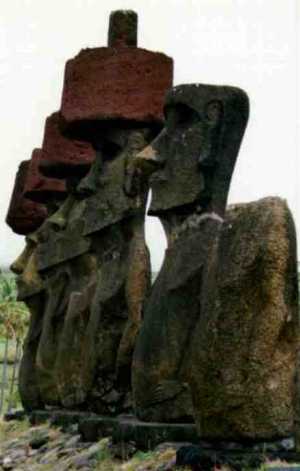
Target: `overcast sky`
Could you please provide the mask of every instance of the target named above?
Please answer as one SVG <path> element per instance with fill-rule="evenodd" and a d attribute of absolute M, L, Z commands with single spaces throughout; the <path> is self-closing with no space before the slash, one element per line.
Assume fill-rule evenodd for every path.
<path fill-rule="evenodd" d="M 139 45 L 148 49 L 162 51 L 174 58 L 175 66 L 174 84 L 198 82 L 242 87 L 250 97 L 250 120 L 237 162 L 228 202 L 251 201 L 269 195 L 277 195 L 286 198 L 294 216 L 300 233 L 300 207 L 298 186 L 300 181 L 299 148 L 299 119 L 297 115 L 299 96 L 297 92 L 299 44 L 297 36 L 297 0 L 1 0 L 0 37 L 0 126 L 1 146 L 0 171 L 0 266 L 11 264 L 24 245 L 23 238 L 14 234 L 4 222 L 17 168 L 21 160 L 30 158 L 32 149 L 41 146 L 45 118 L 60 107 L 65 62 L 85 47 L 106 46 L 109 11 L 121 8 L 136 10 L 139 16 Z M 148 217 L 147 236 L 155 271 L 159 268 L 163 255 L 165 241 L 159 223 Z"/>

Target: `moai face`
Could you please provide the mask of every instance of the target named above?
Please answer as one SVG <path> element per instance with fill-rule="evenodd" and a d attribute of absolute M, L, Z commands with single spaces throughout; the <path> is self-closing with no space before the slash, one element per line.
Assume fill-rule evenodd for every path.
<path fill-rule="evenodd" d="M 18 300 L 21 301 L 25 301 L 29 298 L 41 292 L 44 288 L 44 284 L 37 270 L 36 249 L 38 242 L 36 233 L 26 236 L 26 246 L 21 254 L 10 267 L 13 272 L 18 275 L 17 278 Z"/>
<path fill-rule="evenodd" d="M 146 149 L 137 157 L 144 160 L 144 166 L 152 167 L 155 171 L 150 180 L 150 184 L 153 194 L 149 214 L 164 217 L 170 213 L 183 214 L 200 213 L 208 211 L 213 211 L 222 216 L 224 211 L 231 178 L 236 158 L 248 117 L 248 99 L 243 91 L 232 87 L 221 87 L 206 85 L 183 85 L 174 88 L 168 93 L 165 104 L 165 111 L 166 121 L 164 129 L 150 147 Z"/>

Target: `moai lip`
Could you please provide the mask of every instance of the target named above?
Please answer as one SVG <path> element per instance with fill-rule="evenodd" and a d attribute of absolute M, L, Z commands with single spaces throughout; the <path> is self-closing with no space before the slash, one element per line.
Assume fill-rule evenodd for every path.
<path fill-rule="evenodd" d="M 108 47 L 84 49 L 73 59 L 69 60 L 66 64 L 61 108 L 61 113 L 69 129 L 75 128 L 76 122 L 115 119 L 161 124 L 163 120 L 163 102 L 166 90 L 172 86 L 173 62 L 168 56 L 136 47 L 137 19 L 135 12 L 119 12 L 112 13 L 110 20 Z"/>
<path fill-rule="evenodd" d="M 193 421 L 193 406 L 184 361 L 194 328 L 201 317 L 206 315 L 203 311 L 207 292 L 215 288 L 210 279 L 211 268 L 214 264 L 231 179 L 239 149 L 248 120 L 248 99 L 244 91 L 231 87 L 223 87 L 197 84 L 174 87 L 167 95 L 165 105 L 166 122 L 163 130 L 149 147 L 136 156 L 136 168 L 148 178 L 151 171 L 150 184 L 152 191 L 152 201 L 149 213 L 158 215 L 164 227 L 168 241 L 168 247 L 162 268 L 146 303 L 143 322 L 137 341 L 133 357 L 133 390 L 137 414 L 140 419 L 148 421 Z"/>
<path fill-rule="evenodd" d="M 28 234 L 39 228 L 47 216 L 47 208 L 41 204 L 36 203 L 24 197 L 24 187 L 28 177 L 28 172 L 30 160 L 21 162 L 15 180 L 14 189 L 11 198 L 6 218 L 6 222 L 12 229 L 16 233 L 22 235 Z"/>
<path fill-rule="evenodd" d="M 87 173 L 95 158 L 95 152 L 90 143 L 84 141 L 68 139 L 63 134 L 63 120 L 58 111 L 46 119 L 44 137 L 42 147 L 43 151 L 40 162 L 39 168 L 41 173 L 47 177 L 58 178 L 63 178 L 75 176 L 82 177 Z"/>
<path fill-rule="evenodd" d="M 66 195 L 67 195 L 65 182 L 57 179 L 44 177 L 39 170 L 39 164 L 43 157 L 45 153 L 42 149 L 33 149 L 32 155 L 29 166 L 28 172 L 28 176 L 25 183 L 24 188 L 24 196 L 34 201 L 42 203 L 49 203 L 52 199 L 56 200 L 60 200 L 65 199 Z"/>

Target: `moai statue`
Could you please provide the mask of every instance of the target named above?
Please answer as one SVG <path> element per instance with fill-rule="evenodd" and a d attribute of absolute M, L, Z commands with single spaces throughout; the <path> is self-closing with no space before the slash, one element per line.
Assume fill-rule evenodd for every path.
<path fill-rule="evenodd" d="M 6 222 L 12 222 L 11 226 L 16 233 L 21 228 L 22 234 L 26 236 L 26 246 L 22 254 L 11 266 L 12 271 L 17 274 L 18 300 L 25 302 L 29 309 L 31 315 L 29 331 L 25 341 L 19 376 L 19 387 L 24 407 L 30 409 L 41 407 L 42 403 L 36 377 L 35 358 L 38 343 L 41 332 L 42 318 L 45 305 L 45 285 L 37 270 L 36 257 L 36 249 L 38 242 L 38 232 L 46 219 L 47 215 L 57 208 L 57 202 L 67 196 L 64 181 L 48 179 L 39 174 L 38 167 L 42 152 L 39 148 L 33 151 L 31 160 L 21 163 L 16 179 L 15 186 Z M 20 218 L 15 216 L 24 211 Z M 32 199 L 27 199 L 29 193 Z M 17 207 L 18 211 L 12 211 Z"/>
<path fill-rule="evenodd" d="M 241 441 L 275 440 L 292 435 L 299 401 L 296 379 L 299 344 L 299 321 L 296 234 L 293 219 L 285 201 L 273 196 L 255 202 L 234 205 L 227 210 L 217 255 L 217 269 L 215 273 L 215 289 L 205 306 L 206 318 L 200 316 L 192 337 L 186 358 L 193 400 L 195 418 L 199 433 L 203 439 Z"/>
<path fill-rule="evenodd" d="M 143 324 L 138 337 L 134 353 L 132 370 L 134 398 L 137 416 L 146 421 L 172 422 L 193 421 L 193 407 L 188 380 L 189 361 L 187 355 L 192 337 L 200 318 L 206 319 L 205 301 L 209 291 L 214 292 L 213 276 L 218 242 L 222 226 L 228 192 L 235 163 L 248 118 L 248 99 L 245 93 L 238 88 L 195 84 L 177 86 L 167 94 L 164 107 L 166 118 L 165 127 L 151 145 L 138 155 L 128 184 L 133 191 L 140 178 L 150 178 L 152 198 L 149 214 L 159 217 L 166 233 L 168 244 L 163 265 L 146 304 Z"/>
<path fill-rule="evenodd" d="M 89 173 L 77 184 L 68 185 L 70 195 L 57 212 L 47 219 L 44 240 L 37 248 L 37 263 L 40 274 L 47 282 L 47 303 L 36 360 L 44 404 L 59 404 L 68 408 L 84 408 L 103 413 L 117 413 L 130 408 L 130 392 L 131 360 L 136 337 L 141 324 L 143 304 L 150 287 L 150 259 L 144 236 L 144 221 L 148 187 L 142 181 L 134 195 L 125 187 L 133 157 L 151 142 L 163 126 L 163 101 L 165 93 L 172 84 L 173 62 L 166 55 L 136 48 L 137 28 L 137 15 L 133 12 L 115 12 L 110 16 L 109 47 L 84 50 L 66 64 L 66 68 L 59 127 L 69 139 L 89 142 L 97 156 Z M 62 167 L 54 164 L 55 158 L 41 164 L 41 172 L 58 177 Z"/>
<path fill-rule="evenodd" d="M 29 308 L 31 315 L 29 331 L 25 341 L 19 376 L 19 386 L 23 404 L 26 409 L 32 409 L 40 407 L 44 404 L 38 378 L 36 364 L 37 351 L 40 340 L 44 318 L 44 313 L 49 303 L 48 297 L 48 286 L 50 282 L 39 271 L 36 254 L 39 243 L 46 240 L 48 235 L 46 215 L 51 216 L 67 196 L 65 181 L 53 175 L 48 179 L 39 172 L 39 167 L 43 162 L 55 161 L 58 168 L 61 161 L 65 164 L 69 164 L 70 168 L 82 166 L 86 166 L 85 174 L 88 170 L 88 161 L 93 162 L 95 154 L 91 146 L 86 143 L 76 142 L 74 143 L 60 135 L 58 128 L 59 116 L 57 112 L 47 119 L 44 137 L 45 149 L 37 149 L 33 151 L 31 160 L 21 165 L 20 169 L 22 184 L 15 185 L 14 196 L 17 191 L 19 196 L 17 200 L 22 202 L 22 210 L 27 207 L 42 210 L 44 217 L 38 219 L 38 223 L 32 224 L 30 216 L 25 212 L 26 222 L 22 233 L 26 235 L 26 246 L 22 254 L 12 265 L 12 270 L 18 274 L 17 282 L 18 288 L 18 299 L 24 301 Z M 15 216 L 10 208 L 7 219 L 14 221 Z M 20 225 L 19 220 L 17 220 L 18 228 Z M 17 231 L 14 223 L 13 229 Z M 19 191 L 15 190 L 18 185 Z"/>

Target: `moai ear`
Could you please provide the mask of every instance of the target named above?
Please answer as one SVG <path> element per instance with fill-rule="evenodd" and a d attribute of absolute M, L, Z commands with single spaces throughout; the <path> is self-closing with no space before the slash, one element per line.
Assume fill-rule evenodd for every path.
<path fill-rule="evenodd" d="M 219 123 L 222 118 L 223 114 L 223 105 L 221 101 L 217 100 L 212 100 L 207 104 L 205 113 L 207 119 L 210 124 L 215 125 Z"/>

